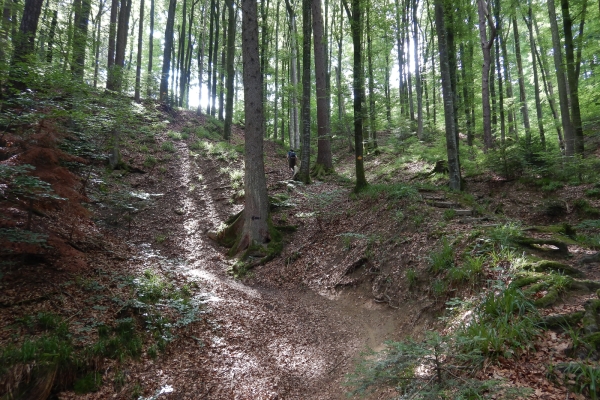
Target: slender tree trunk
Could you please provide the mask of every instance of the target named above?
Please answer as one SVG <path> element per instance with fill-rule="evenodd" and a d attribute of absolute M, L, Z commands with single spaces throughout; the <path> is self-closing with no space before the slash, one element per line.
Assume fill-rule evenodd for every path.
<path fill-rule="evenodd" d="M 206 114 L 209 115 L 211 114 L 211 104 L 212 82 L 212 73 L 213 65 L 215 62 L 213 59 L 213 49 L 214 43 L 213 39 L 214 31 L 214 23 L 216 11 L 216 0 L 211 0 L 210 11 L 209 35 L 208 50 L 207 80 L 207 97 L 208 97 Z"/>
<path fill-rule="evenodd" d="M 96 16 L 94 30 L 95 34 L 94 43 L 94 72 L 93 85 L 95 89 L 97 86 L 99 70 L 99 66 L 100 60 L 99 61 L 101 38 L 100 38 L 102 22 L 102 18 L 104 11 L 105 0 L 100 1 L 98 12 Z M 54 33 L 51 29 L 51 36 L 54 37 Z M 49 49 L 51 47 L 49 43 Z"/>
<path fill-rule="evenodd" d="M 520 39 L 516 16 L 512 16 L 512 20 L 515 45 L 515 55 L 517 63 L 518 77 L 520 100 L 520 107 L 522 115 L 524 128 L 525 127 L 527 152 L 530 152 L 531 138 L 531 131 L 526 97 L 526 93 L 520 46 Z"/>
<path fill-rule="evenodd" d="M 547 0 L 549 15 L 549 19 L 551 30 L 553 46 L 553 54 L 555 70 L 556 70 L 557 84 L 559 95 L 559 103 L 561 114 L 561 121 L 563 129 L 565 142 L 565 156 L 572 157 L 575 153 L 575 135 L 573 127 L 571 123 L 567 85 L 565 78 L 565 73 L 563 64 L 562 47 L 558 29 L 554 0 Z"/>
<path fill-rule="evenodd" d="M 152 97 L 152 88 L 154 84 L 153 69 L 153 51 L 154 45 L 153 41 L 154 35 L 153 36 L 154 26 L 155 2 L 155 0 L 150 0 L 150 24 L 149 28 L 150 30 L 149 34 L 148 55 L 148 65 L 147 70 L 148 74 L 147 79 L 147 97 L 150 98 Z"/>
<path fill-rule="evenodd" d="M 364 78 L 362 60 L 362 33 L 363 29 L 362 14 L 362 6 L 360 0 L 352 0 L 351 5 L 352 9 L 351 12 L 345 0 L 343 0 L 351 25 L 351 29 L 354 53 L 353 58 L 353 86 L 354 98 L 353 102 L 354 116 L 355 157 L 356 183 L 354 191 L 358 193 L 364 189 L 368 185 L 365 174 L 363 152 L 363 115 L 362 104 L 364 97 Z"/>
<path fill-rule="evenodd" d="M 48 40 L 48 44 L 46 54 L 46 61 L 51 64 L 53 57 L 53 50 L 55 39 L 56 30 L 57 24 L 57 18 L 58 14 L 56 10 L 54 10 L 49 33 Z M 98 26 L 102 25 L 99 22 Z M 96 87 L 95 83 L 93 87 Z M 97 45 L 97 50 L 99 47 Z M 100 3 L 103 5 L 103 2 Z M 0 52 L 2 51 L 4 50 L 0 50 Z"/>
<path fill-rule="evenodd" d="M 136 69 L 135 92 L 134 97 L 136 102 L 140 103 L 141 101 L 140 95 L 141 83 L 141 64 L 142 60 L 143 40 L 143 31 L 144 9 L 144 0 L 140 0 L 139 30 L 138 33 L 138 44 L 136 65 Z"/>
<path fill-rule="evenodd" d="M 554 125 L 557 131 L 560 149 L 564 151 L 565 146 L 561 127 L 560 120 L 555 103 L 554 94 L 552 83 L 550 79 L 548 79 L 549 69 L 545 51 L 540 41 L 538 40 L 535 50 L 535 55 L 539 64 L 543 82 L 545 94 L 553 116 Z M 534 18 L 533 23 L 537 37 L 540 37 L 537 21 Z"/>
<path fill-rule="evenodd" d="M 396 39 L 398 51 L 399 78 L 399 91 L 400 113 L 404 116 L 404 102 L 403 98 L 404 88 L 404 79 L 403 75 L 404 63 L 404 42 L 402 36 L 402 27 L 403 27 L 400 8 L 400 0 L 395 0 L 396 20 Z"/>
<path fill-rule="evenodd" d="M 464 111 L 466 124 L 467 136 L 467 144 L 469 147 L 473 146 L 474 134 L 473 127 L 471 123 L 471 109 L 472 105 L 470 101 L 470 94 L 469 85 L 472 85 L 472 81 L 469 80 L 467 76 L 468 65 L 471 65 L 467 60 L 467 55 L 464 48 L 464 44 L 460 42 L 459 49 L 462 67 L 461 69 L 462 87 L 464 102 L 463 100 L 464 107 Z"/>
<path fill-rule="evenodd" d="M 290 43 L 291 49 L 290 70 L 292 89 L 290 95 L 291 110 L 290 123 L 290 148 L 298 149 L 300 145 L 299 118 L 297 92 L 298 82 L 297 61 L 298 55 L 297 33 L 296 18 L 295 13 L 289 1 L 290 0 L 286 0 L 286 8 L 288 12 L 290 27 Z"/>
<path fill-rule="evenodd" d="M 501 143 L 504 145 L 506 137 L 506 118 L 504 106 L 504 93 L 502 71 L 500 60 L 500 42 L 502 35 L 502 20 L 500 16 L 500 1 L 496 1 L 494 7 L 494 12 L 497 30 L 497 33 L 495 39 L 495 65 L 498 83 L 499 114 L 500 116 L 500 131 Z"/>
<path fill-rule="evenodd" d="M 28 73 L 26 66 L 28 57 L 34 52 L 35 38 L 40 14 L 43 3 L 43 0 L 26 0 L 20 25 L 18 35 L 13 35 L 14 47 L 10 70 L 9 85 L 18 90 L 24 90 L 27 85 L 26 81 Z"/>
<path fill-rule="evenodd" d="M 303 36 L 302 59 L 302 127 L 301 150 L 301 159 L 300 170 L 295 178 L 307 184 L 310 183 L 310 147 L 311 125 L 311 45 L 311 4 L 312 0 L 302 0 L 302 28 Z"/>
<path fill-rule="evenodd" d="M 491 20 L 490 9 L 486 0 L 477 0 L 478 7 L 480 42 L 483 54 L 482 77 L 482 101 L 484 138 L 484 151 L 487 151 L 493 147 L 493 143 L 491 123 L 491 117 L 489 83 L 491 60 L 491 51 L 495 35 L 496 34 L 494 25 Z M 487 37 L 487 28 L 486 24 L 490 26 L 491 32 L 489 41 Z"/>
<path fill-rule="evenodd" d="M 220 6 L 218 2 L 216 2 L 215 19 L 215 40 L 213 48 L 213 54 L 212 58 L 213 62 L 212 74 L 211 93 L 211 101 L 212 105 L 210 115 L 214 117 L 216 113 L 217 79 L 217 75 L 218 61 L 217 61 L 219 45 L 220 27 L 219 21 L 220 13 Z"/>
<path fill-rule="evenodd" d="M 532 58 L 532 63 L 534 83 L 534 90 L 537 122 L 541 143 L 544 149 L 546 148 L 545 139 L 545 135 L 543 121 L 542 105 L 541 104 L 540 91 L 537 64 L 535 59 L 536 47 L 533 29 L 533 17 L 531 0 L 528 0 L 528 18 L 524 18 L 528 28 Z"/>
<path fill-rule="evenodd" d="M 435 0 L 435 17 L 438 40 L 442 85 L 442 89 L 444 102 L 446 141 L 450 182 L 450 188 L 453 190 L 461 190 L 461 178 L 460 163 L 457 140 L 455 133 L 454 123 L 455 119 L 453 114 L 455 108 L 453 105 L 454 97 L 452 89 L 447 40 L 447 33 L 444 18 L 443 0 Z"/>
<path fill-rule="evenodd" d="M 262 0 L 260 3 L 261 25 L 261 39 L 260 52 L 261 74 L 263 89 L 263 104 L 267 106 L 267 80 L 265 79 L 266 73 L 267 58 L 271 57 L 267 55 L 267 51 L 269 39 L 269 31 L 268 18 L 269 0 Z M 266 128 L 266 117 L 263 122 L 263 131 L 268 138 L 270 134 Z M 268 109 L 265 113 L 265 117 L 268 115 Z"/>
<path fill-rule="evenodd" d="M 227 36 L 228 27 L 226 23 L 226 14 L 223 8 L 222 14 L 223 36 L 223 45 L 221 51 L 221 66 L 219 69 L 220 74 L 219 79 L 219 101 L 218 118 L 220 121 L 224 121 L 224 111 L 225 106 L 224 101 L 224 80 L 227 66 L 226 65 Z M 263 129 L 264 132 L 264 126 Z"/>
<path fill-rule="evenodd" d="M 412 14 L 413 22 L 413 32 L 414 52 L 413 50 L 414 58 L 415 73 L 417 104 L 417 137 L 422 140 L 423 134 L 423 107 L 422 90 L 420 70 L 419 57 L 417 50 L 419 47 L 418 35 L 419 37 L 417 14 L 418 4 L 418 0 L 413 0 Z"/>
<path fill-rule="evenodd" d="M 106 85 L 107 89 L 114 90 L 115 85 L 114 78 L 114 68 L 115 56 L 116 40 L 117 26 L 119 11 L 119 0 L 112 0 L 111 5 L 110 21 L 109 30 L 108 48 L 107 71 L 107 81 Z"/>
<path fill-rule="evenodd" d="M 182 23 L 179 37 L 178 50 L 179 89 L 178 107 L 183 107 L 183 101 L 186 84 L 186 75 L 185 71 L 186 67 L 185 60 L 186 38 L 187 10 L 187 0 L 183 0 L 182 11 Z"/>
<path fill-rule="evenodd" d="M 198 89 L 199 94 L 198 105 L 196 115 L 200 116 L 201 114 L 202 94 L 204 65 L 204 57 L 205 35 L 205 31 L 203 21 L 204 23 L 205 13 L 204 11 L 205 9 L 203 4 L 201 13 L 202 19 L 200 26 L 202 31 L 200 37 L 200 43 L 198 47 L 198 71 L 199 91 Z"/>
<path fill-rule="evenodd" d="M 176 5 L 176 0 L 170 0 L 169 5 L 165 34 L 164 39 L 165 43 L 164 47 L 163 60 L 160 88 L 160 101 L 165 103 L 168 99 L 168 80 L 170 75 L 171 63 L 171 54 L 173 45 L 174 25 Z"/>
<path fill-rule="evenodd" d="M 113 76 L 109 78 L 110 85 L 109 89 L 121 92 L 122 88 L 125 60 L 125 56 L 127 41 L 129 30 L 129 20 L 131 8 L 131 0 L 121 0 L 120 8 L 117 27 L 116 42 L 114 65 L 108 72 Z"/>
<path fill-rule="evenodd" d="M 279 97 L 279 39 L 278 41 L 279 36 L 280 2 L 281 1 L 277 0 L 276 12 L 275 31 L 275 77 L 274 100 L 274 117 L 273 121 L 274 135 L 274 139 L 277 140 L 278 136 L 278 127 Z"/>
<path fill-rule="evenodd" d="M 87 43 L 87 36 L 89 19 L 89 15 L 91 8 L 91 0 L 75 0 L 74 5 L 74 17 L 75 21 L 74 26 L 73 49 L 73 58 L 71 64 L 71 70 L 74 76 L 78 80 L 83 81 L 85 58 Z"/>
<path fill-rule="evenodd" d="M 369 104 L 368 111 L 369 130 L 367 148 L 371 150 L 377 150 L 376 129 L 375 93 L 374 74 L 373 72 L 372 39 L 370 32 L 370 28 L 366 30 L 367 48 L 367 57 L 368 87 L 369 91 L 368 104 Z M 366 11 L 366 22 L 367 26 L 371 27 L 370 16 L 371 12 L 370 1 L 368 1 Z"/>
<path fill-rule="evenodd" d="M 583 156 L 584 152 L 583 131 L 580 110 L 580 106 L 578 89 L 579 85 L 578 67 L 575 62 L 574 51 L 574 43 L 572 29 L 572 18 L 569 11 L 569 0 L 561 0 L 561 6 L 563 21 L 567 74 L 569 94 L 569 98 L 571 106 L 571 119 L 574 135 L 574 154 Z M 585 13 L 587 0 L 583 1 L 581 32 L 583 29 L 583 24 L 585 20 Z"/>
<path fill-rule="evenodd" d="M 504 82 L 506 82 L 506 92 L 507 98 L 512 100 L 514 97 L 514 93 L 511 79 L 510 78 L 510 67 L 508 59 L 507 46 L 506 44 L 508 36 L 509 36 L 510 28 L 508 28 L 505 36 L 500 37 L 501 41 L 501 46 L 502 54 Z M 508 131 L 510 136 L 513 137 L 518 138 L 518 132 L 516 128 L 516 118 L 514 110 L 511 106 L 507 111 Z"/>
<path fill-rule="evenodd" d="M 227 88 L 225 120 L 224 127 L 224 139 L 229 141 L 231 134 L 231 130 L 233 111 L 234 87 L 234 77 L 235 73 L 234 69 L 235 47 L 235 30 L 236 22 L 234 4 L 233 0 L 226 0 L 225 4 L 228 11 L 227 56 L 227 82 L 226 84 Z"/>
<path fill-rule="evenodd" d="M 327 86 L 326 55 L 327 51 L 325 43 L 326 38 L 324 34 L 323 18 L 321 6 L 321 0 L 312 0 L 313 33 L 314 37 L 315 79 L 316 84 L 317 106 L 318 144 L 317 160 L 316 162 L 317 166 L 321 166 L 324 170 L 329 171 L 333 169 L 333 165 L 330 139 L 331 135 L 330 131 L 329 102 Z"/>

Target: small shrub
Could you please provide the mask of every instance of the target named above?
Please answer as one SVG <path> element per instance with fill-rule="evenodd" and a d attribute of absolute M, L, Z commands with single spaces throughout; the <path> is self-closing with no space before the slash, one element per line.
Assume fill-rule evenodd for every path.
<path fill-rule="evenodd" d="M 418 279 L 417 272 L 413 269 L 411 268 L 406 270 L 406 277 L 408 284 L 409 288 L 413 288 L 416 284 Z"/>
<path fill-rule="evenodd" d="M 438 250 L 433 252 L 430 257 L 430 271 L 437 274 L 452 267 L 454 264 L 454 253 L 451 245 L 445 238 L 442 242 L 442 247 Z"/>
<path fill-rule="evenodd" d="M 150 155 L 148 155 L 145 160 L 144 162 L 144 166 L 148 168 L 150 168 L 154 167 L 157 163 L 158 162 L 156 158 Z"/>
<path fill-rule="evenodd" d="M 443 215 L 443 219 L 447 221 L 452 220 L 456 215 L 456 211 L 453 209 L 448 209 L 446 210 L 445 210 Z"/>
<path fill-rule="evenodd" d="M 161 148 L 164 151 L 170 152 L 174 152 L 176 151 L 173 143 L 169 141 L 166 141 L 162 143 Z"/>
<path fill-rule="evenodd" d="M 592 198 L 596 199 L 600 198 L 600 188 L 592 188 L 594 189 L 589 189 L 585 191 L 585 195 L 588 197 L 592 197 Z"/>

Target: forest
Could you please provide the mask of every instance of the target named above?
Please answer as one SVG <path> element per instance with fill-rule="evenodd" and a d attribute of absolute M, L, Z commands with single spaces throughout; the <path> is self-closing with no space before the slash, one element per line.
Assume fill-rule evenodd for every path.
<path fill-rule="evenodd" d="M 0 0 L 0 400 L 21 399 L 367 399 L 597 399 L 600 395 L 600 113 L 600 4 L 585 0 L 457 0 L 240 0 Z M 298 155 L 295 169 L 288 164 L 291 150 Z"/>

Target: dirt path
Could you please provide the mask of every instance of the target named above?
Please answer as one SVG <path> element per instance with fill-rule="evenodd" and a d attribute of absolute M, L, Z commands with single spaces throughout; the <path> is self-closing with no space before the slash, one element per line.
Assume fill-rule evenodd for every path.
<path fill-rule="evenodd" d="M 232 262 L 224 256 L 225 249 L 219 248 L 206 235 L 207 231 L 216 229 L 225 218 L 242 207 L 226 202 L 230 190 L 217 162 L 208 158 L 191 155 L 186 142 L 176 142 L 177 151 L 162 177 L 150 174 L 139 177 L 131 184 L 139 190 L 158 195 L 152 207 L 144 211 L 136 218 L 130 239 L 145 255 L 132 262 L 136 268 L 160 268 L 164 274 L 180 284 L 196 282 L 197 294 L 205 302 L 207 311 L 202 324 L 196 325 L 158 362 L 147 361 L 135 367 L 147 393 L 159 394 L 159 398 L 220 399 L 344 399 L 343 376 L 352 370 L 352 359 L 367 347 L 378 347 L 386 340 L 400 337 L 404 332 L 415 329 L 414 314 L 400 312 L 373 300 L 358 290 L 325 297 L 308 288 L 289 290 L 257 283 L 251 287 L 227 274 Z M 156 244 L 158 236 L 165 238 L 163 244 Z M 282 179 L 285 172 L 283 163 L 280 173 Z"/>

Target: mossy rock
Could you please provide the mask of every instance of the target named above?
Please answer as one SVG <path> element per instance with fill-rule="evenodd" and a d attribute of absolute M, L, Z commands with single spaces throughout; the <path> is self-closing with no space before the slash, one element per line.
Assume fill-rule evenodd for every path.
<path fill-rule="evenodd" d="M 567 243 L 558 240 L 552 239 L 531 238 L 527 237 L 515 237 L 511 240 L 516 244 L 536 250 L 541 251 L 545 251 L 553 253 L 557 253 L 563 255 L 569 254 L 568 247 Z M 552 246 L 557 248 L 555 249 L 545 248 L 540 246 Z"/>
<path fill-rule="evenodd" d="M 546 328 L 564 328 L 576 326 L 582 319 L 584 315 L 584 311 L 579 311 L 574 313 L 568 314 L 557 314 L 549 315 L 541 319 L 540 326 Z"/>
<path fill-rule="evenodd" d="M 518 288 L 521 288 L 529 285 L 534 284 L 541 280 L 542 276 L 534 276 L 529 275 L 525 276 L 521 276 L 516 279 L 512 281 L 511 286 Z"/>
<path fill-rule="evenodd" d="M 553 288 L 549 289 L 551 290 L 548 290 L 547 294 L 540 298 L 534 301 L 534 305 L 539 308 L 544 308 L 549 306 L 553 304 L 557 301 L 559 297 L 559 293 L 557 289 Z"/>
<path fill-rule="evenodd" d="M 600 332 L 594 332 L 596 333 L 589 334 L 585 336 L 581 339 L 586 345 L 587 348 L 591 350 L 600 350 Z"/>
<path fill-rule="evenodd" d="M 586 334 L 590 334 L 600 331 L 599 326 L 600 312 L 599 314 L 600 306 L 600 299 L 593 299 L 587 301 L 584 305 L 585 310 L 584 315 L 582 319 L 583 329 Z"/>
<path fill-rule="evenodd" d="M 524 266 L 524 269 L 530 269 L 536 272 L 548 272 L 552 271 L 560 273 L 574 277 L 583 277 L 585 276 L 583 272 L 566 264 L 554 261 L 546 260 L 542 260 L 534 263 L 529 263 Z"/>

